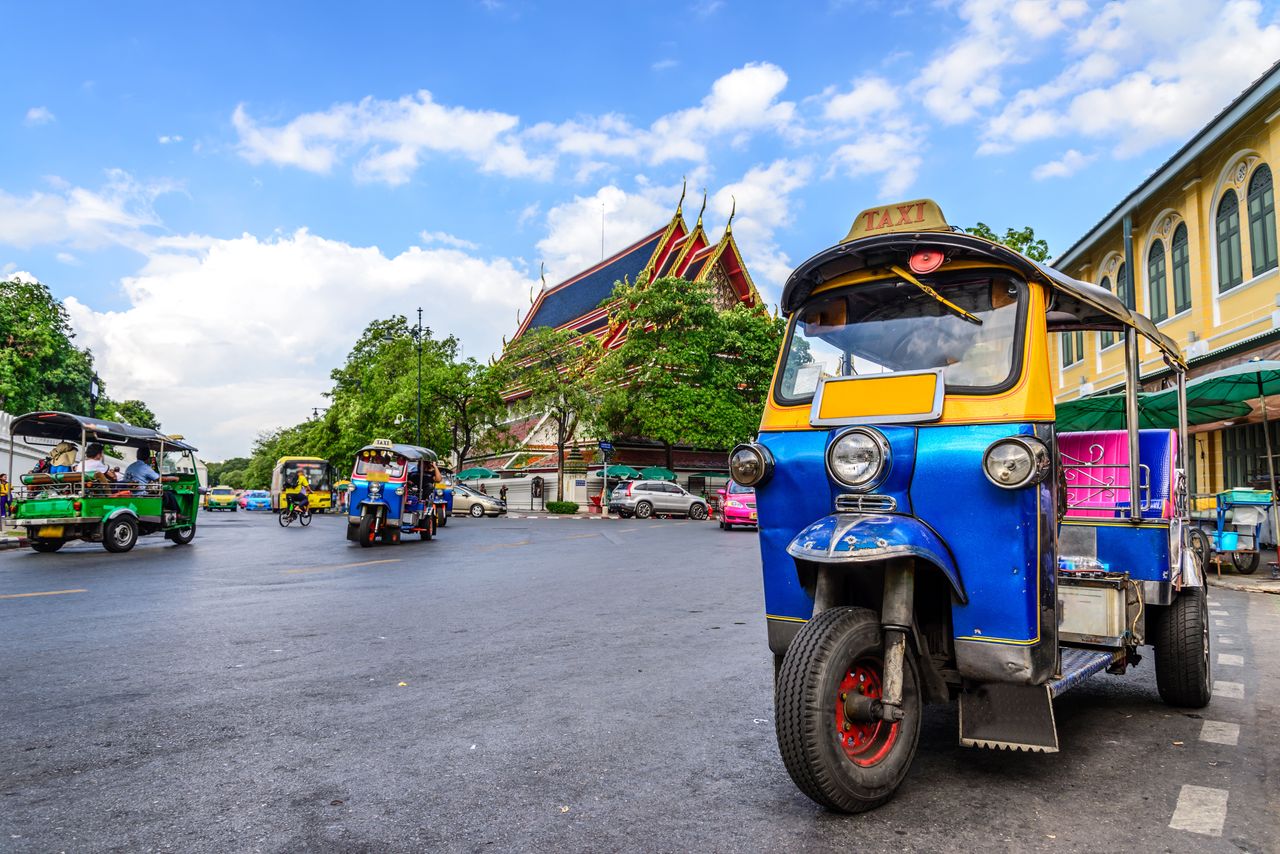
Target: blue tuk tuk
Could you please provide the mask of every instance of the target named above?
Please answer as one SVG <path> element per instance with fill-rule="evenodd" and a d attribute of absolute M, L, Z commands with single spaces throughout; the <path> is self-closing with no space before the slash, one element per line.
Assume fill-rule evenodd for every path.
<path fill-rule="evenodd" d="M 1203 567 L 1188 543 L 1186 365 L 1176 344 L 1107 290 L 1066 276 L 1001 245 L 951 229 L 933 201 L 919 200 L 863 211 L 846 239 L 799 265 L 781 296 L 787 331 L 757 440 L 735 448 L 729 462 L 734 481 L 756 488 L 769 645 L 775 657 L 775 720 L 780 752 L 791 778 L 806 795 L 831 810 L 860 813 L 890 799 L 906 775 L 917 748 L 923 703 L 959 702 L 959 742 L 965 746 L 1057 752 L 1053 699 L 1095 673 L 1123 674 L 1152 646 L 1159 695 L 1169 705 L 1201 709 L 1211 697 L 1209 633 Z M 1056 428 L 1049 337 L 1083 330 L 1117 336 L 1126 356 L 1126 430 L 1079 433 Z M 1167 367 L 1178 394 L 1178 429 L 1138 430 L 1139 340 Z"/>
<path fill-rule="evenodd" d="M 357 453 L 351 479 L 348 513 L 347 539 L 368 548 L 377 542 L 399 543 L 403 534 L 418 533 L 423 540 L 432 540 L 437 528 L 437 515 L 434 502 L 435 483 L 430 471 L 437 455 L 429 449 L 411 445 L 396 444 L 386 439 L 376 439 Z"/>

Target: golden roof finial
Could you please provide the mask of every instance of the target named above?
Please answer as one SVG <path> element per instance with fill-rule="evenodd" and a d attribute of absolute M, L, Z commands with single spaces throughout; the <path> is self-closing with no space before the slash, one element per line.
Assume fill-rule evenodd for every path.
<path fill-rule="evenodd" d="M 542 290 L 546 291 L 545 266 L 545 262 L 540 262 L 540 277 Z"/>
<path fill-rule="evenodd" d="M 726 235 L 730 233 L 733 219 L 736 214 L 736 198 L 731 195 L 732 205 L 731 211 L 725 229 Z"/>
<path fill-rule="evenodd" d="M 707 203 L 707 190 L 704 186 L 702 205 L 697 218 L 697 227 L 701 227 L 704 213 Z"/>
<path fill-rule="evenodd" d="M 682 192 L 677 207 L 676 215 L 682 214 L 682 206 L 686 195 L 687 185 L 687 176 L 682 177 Z"/>

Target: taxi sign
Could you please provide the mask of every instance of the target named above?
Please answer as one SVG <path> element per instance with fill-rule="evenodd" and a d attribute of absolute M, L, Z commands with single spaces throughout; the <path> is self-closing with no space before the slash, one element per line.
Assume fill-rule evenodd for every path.
<path fill-rule="evenodd" d="M 383 438 L 373 439 L 372 445 L 376 447 L 385 448 L 390 448 L 394 445 L 391 440 Z"/>
<path fill-rule="evenodd" d="M 846 243 L 862 238 L 901 232 L 947 231 L 951 229 L 937 203 L 929 199 L 889 204 L 864 210 L 856 217 L 849 233 L 841 242 Z"/>

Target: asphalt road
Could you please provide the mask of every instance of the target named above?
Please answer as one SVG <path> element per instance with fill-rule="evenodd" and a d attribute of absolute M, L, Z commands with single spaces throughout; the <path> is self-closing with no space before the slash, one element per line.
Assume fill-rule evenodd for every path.
<path fill-rule="evenodd" d="M 1062 752 L 1056 755 L 996 753 L 958 747 L 953 709 L 929 708 L 914 770 L 894 801 L 874 813 L 850 818 L 822 812 L 794 789 L 775 751 L 771 662 L 765 641 L 756 535 L 719 531 L 713 523 L 563 519 L 454 519 L 437 540 L 366 549 L 344 542 L 339 519 L 319 517 L 310 529 L 280 529 L 269 514 L 202 515 L 200 534 L 190 548 L 147 537 L 127 556 L 80 544 L 53 555 L 0 552 L 0 850 L 326 851 L 481 850 L 633 851 L 1280 851 L 1280 597 L 1212 590 L 1219 690 L 1210 708 L 1192 714 L 1160 705 L 1148 661 L 1125 677 L 1097 676 L 1056 703 Z"/>

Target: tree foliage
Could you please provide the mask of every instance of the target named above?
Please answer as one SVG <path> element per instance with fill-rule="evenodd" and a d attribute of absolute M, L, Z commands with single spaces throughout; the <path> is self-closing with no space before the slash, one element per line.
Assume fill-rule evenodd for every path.
<path fill-rule="evenodd" d="M 557 452 L 557 500 L 563 500 L 563 471 L 566 445 L 572 440 L 582 420 L 590 415 L 596 405 L 598 396 L 594 373 L 601 357 L 601 344 L 597 338 L 570 330 L 539 327 L 528 331 L 517 340 L 504 356 L 503 363 L 509 387 L 524 393 L 520 403 L 531 412 L 545 412 L 555 431 Z"/>
<path fill-rule="evenodd" d="M 614 293 L 620 304 L 611 321 L 628 326 L 624 344 L 604 357 L 597 378 L 603 390 L 595 430 L 609 437 L 645 437 L 666 443 L 725 449 L 750 437 L 758 427 L 783 334 L 784 321 L 771 317 L 763 307 L 752 308 L 739 304 L 726 310 L 715 307 L 712 285 L 671 277 L 634 285 L 620 284 Z"/>
<path fill-rule="evenodd" d="M 998 236 L 986 223 L 978 222 L 976 226 L 965 228 L 966 232 L 1007 246 L 1037 262 L 1047 262 L 1050 257 L 1049 244 L 1043 239 L 1037 239 L 1033 228 L 1029 225 L 1020 229 L 1007 228 L 1003 237 Z"/>
<path fill-rule="evenodd" d="M 120 421 L 134 426 L 160 430 L 161 426 L 156 416 L 149 406 L 142 401 L 134 399 L 130 399 L 116 403 L 109 403 L 107 415 L 113 420 Z M 104 411 L 101 400 L 99 406 L 99 411 Z"/>
<path fill-rule="evenodd" d="M 74 335 L 65 309 L 44 284 L 25 281 L 2 281 L 0 285 L 0 408 L 14 414 L 40 410 L 59 410 L 80 413 L 88 413 L 90 384 L 93 373 L 93 359 L 89 350 L 74 346 Z"/>

